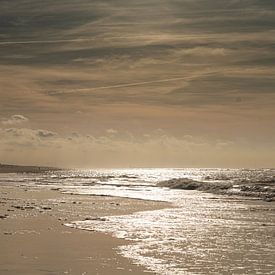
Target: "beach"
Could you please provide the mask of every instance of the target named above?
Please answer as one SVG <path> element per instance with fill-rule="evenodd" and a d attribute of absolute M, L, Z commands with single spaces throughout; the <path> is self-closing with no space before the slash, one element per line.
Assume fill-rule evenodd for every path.
<path fill-rule="evenodd" d="M 32 171 L 18 174 L 15 166 L 12 173 L 0 173 L 0 274 L 82 274 L 168 274 L 272 274 L 275 269 L 273 258 L 275 254 L 274 245 L 275 207 L 273 199 L 274 189 L 274 170 L 270 169 L 247 170 L 239 169 L 112 169 L 86 170 L 46 170 L 42 172 Z"/>
<path fill-rule="evenodd" d="M 130 214 L 137 211 L 158 209 L 164 207 L 163 203 L 150 202 L 117 198 L 88 196 L 67 195 L 49 189 L 35 189 L 17 186 L 0 186 L 0 193 L 0 235 L 0 274 L 97 274 L 138 274 L 150 272 L 143 267 L 135 265 L 129 260 L 119 255 L 116 250 L 118 246 L 127 244 L 127 241 L 115 238 L 107 234 L 67 228 L 63 224 L 69 221 L 83 219 L 94 219 L 106 215 L 113 215 Z"/>

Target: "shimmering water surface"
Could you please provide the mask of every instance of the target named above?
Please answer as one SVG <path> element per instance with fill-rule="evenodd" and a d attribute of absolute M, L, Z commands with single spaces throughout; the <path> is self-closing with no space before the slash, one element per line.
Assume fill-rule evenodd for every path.
<path fill-rule="evenodd" d="M 61 171 L 41 174 L 9 175 L 1 175 L 0 184 L 9 181 L 17 184 L 56 188 L 65 193 L 99 195 L 124 197 L 138 199 L 170 202 L 170 207 L 162 210 L 140 212 L 124 216 L 109 216 L 102 219 L 69 222 L 67 226 L 88 230 L 94 230 L 111 234 L 116 237 L 131 240 L 130 244 L 119 248 L 118 253 L 133 260 L 135 263 L 143 265 L 149 269 L 160 274 L 275 274 L 275 207 L 274 202 L 267 202 L 254 198 L 221 196 L 197 191 L 179 190 L 157 187 L 157 182 L 174 178 L 187 178 L 195 180 L 217 183 L 231 182 L 237 185 L 241 182 L 267 182 L 272 186 L 275 181 L 275 171 L 271 169 L 252 170 L 244 169 L 118 169 L 114 170 L 87 170 Z"/>

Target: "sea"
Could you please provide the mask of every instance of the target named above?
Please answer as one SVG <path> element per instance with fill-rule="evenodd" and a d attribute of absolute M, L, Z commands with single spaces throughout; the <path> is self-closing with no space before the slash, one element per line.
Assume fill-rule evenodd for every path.
<path fill-rule="evenodd" d="M 151 201 L 167 202 L 167 207 L 163 209 L 138 212 L 129 215 L 107 216 L 98 219 L 69 221 L 64 225 L 76 229 L 102 232 L 120 238 L 128 240 L 127 244 L 117 248 L 117 253 L 129 259 L 134 263 L 142 266 L 156 274 L 275 274 L 275 203 L 272 197 L 275 191 L 275 169 L 184 169 L 179 168 L 141 169 L 108 169 L 64 170 L 39 173 L 13 174 L 0 174 L 0 183 L 19 184 L 25 186 L 54 189 L 61 193 L 83 195 L 117 197 Z M 185 179 L 202 184 L 213 185 L 215 192 L 207 192 L 187 188 L 188 190 L 178 189 L 165 184 L 159 185 L 160 181 L 169 183 L 171 179 Z M 220 186 L 222 190 L 224 185 L 230 185 L 228 194 L 224 192 L 217 192 Z"/>

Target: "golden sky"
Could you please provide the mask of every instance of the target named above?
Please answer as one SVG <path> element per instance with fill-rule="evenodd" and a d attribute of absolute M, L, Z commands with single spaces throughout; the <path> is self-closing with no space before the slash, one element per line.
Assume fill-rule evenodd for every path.
<path fill-rule="evenodd" d="M 275 1 L 267 0 L 100 0 L 2 0 L 0 4 L 0 162 L 62 166 L 67 167 L 275 167 Z"/>

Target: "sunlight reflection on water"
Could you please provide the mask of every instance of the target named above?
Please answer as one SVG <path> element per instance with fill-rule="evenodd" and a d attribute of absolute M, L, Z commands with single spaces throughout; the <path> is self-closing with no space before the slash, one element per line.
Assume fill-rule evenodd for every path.
<path fill-rule="evenodd" d="M 244 205 L 240 203 L 233 203 L 221 200 L 210 200 L 210 195 L 201 195 L 193 191 L 188 191 L 176 202 L 177 208 L 159 210 L 136 213 L 132 215 L 124 216 L 107 217 L 107 221 L 78 221 L 69 225 L 82 229 L 93 230 L 110 233 L 119 238 L 123 238 L 134 241 L 134 243 L 120 248 L 120 254 L 133 259 L 136 263 L 145 265 L 152 270 L 162 274 L 182 274 L 186 273 L 203 274 L 209 273 L 214 274 L 230 273 L 239 274 L 253 274 L 257 269 L 262 274 L 268 274 L 275 270 L 273 262 L 274 250 L 272 243 L 272 234 L 275 226 L 262 226 L 263 222 L 272 221 L 273 217 L 269 210 L 262 218 L 262 211 L 250 213 L 251 207 L 255 208 L 255 202 L 251 205 Z"/>

